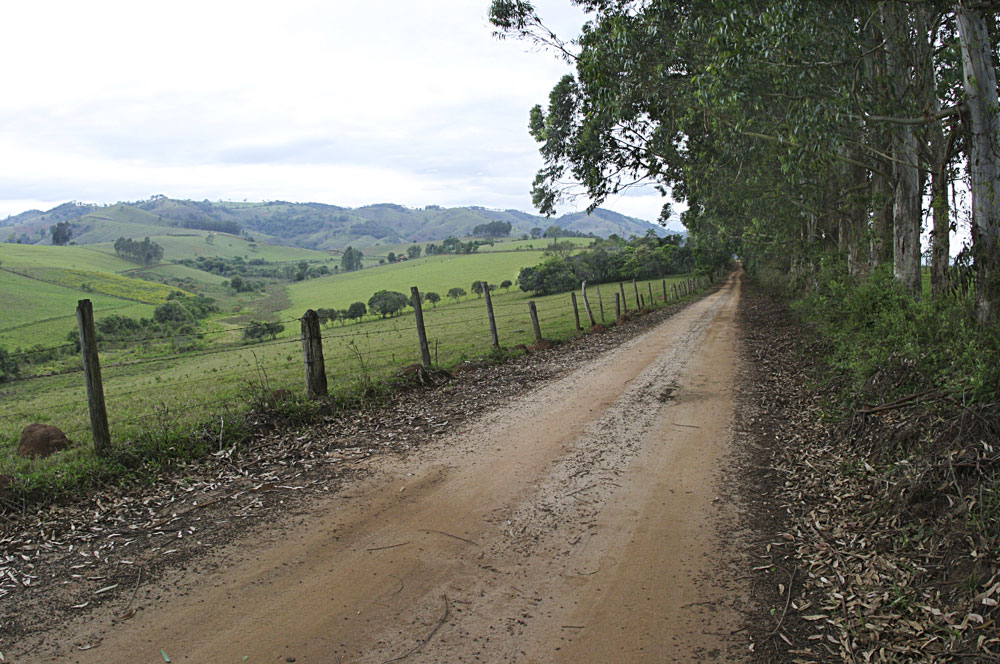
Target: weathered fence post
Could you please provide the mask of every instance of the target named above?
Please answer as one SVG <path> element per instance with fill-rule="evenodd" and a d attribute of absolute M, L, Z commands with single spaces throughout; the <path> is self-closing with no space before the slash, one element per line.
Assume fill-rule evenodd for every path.
<path fill-rule="evenodd" d="M 664 278 L 662 281 L 662 288 L 663 300 L 664 304 L 666 304 L 668 300 L 667 299 L 667 288 L 666 281 Z"/>
<path fill-rule="evenodd" d="M 106 456 L 110 451 L 110 434 L 103 388 L 99 356 L 97 346 L 92 304 L 89 299 L 78 301 L 77 314 L 82 357 L 86 383 L 92 433 L 96 453 L 100 456 Z"/>
<path fill-rule="evenodd" d="M 649 306 L 652 307 L 654 306 L 654 298 L 652 289 L 651 285 L 651 281 L 647 283 L 649 294 Z"/>
<path fill-rule="evenodd" d="M 575 326 L 577 330 L 582 330 L 582 325 L 581 327 L 578 306 L 577 300 L 575 292 L 571 292 L 571 298 L 573 309 L 575 322 Z"/>
<path fill-rule="evenodd" d="M 605 323 L 605 314 L 603 305 L 603 301 L 599 285 L 596 288 L 598 296 L 599 302 L 599 307 L 601 316 L 601 320 L 602 324 Z"/>
<path fill-rule="evenodd" d="M 644 310 L 646 306 L 645 301 L 645 297 L 644 295 L 640 295 L 640 310 Z"/>
<path fill-rule="evenodd" d="M 536 344 L 542 341 L 542 337 L 536 305 L 534 301 L 529 301 L 529 310 L 532 322 L 533 330 Z"/>
<path fill-rule="evenodd" d="M 422 364 L 425 369 L 431 369 L 431 361 L 429 347 L 427 339 L 422 311 L 422 306 L 421 299 L 418 287 L 414 286 L 411 289 L 411 303 L 414 309 Z"/>
<path fill-rule="evenodd" d="M 615 310 L 616 320 L 619 320 L 621 317 L 621 298 L 619 293 L 615 293 Z"/>
<path fill-rule="evenodd" d="M 586 283 L 585 279 L 582 283 L 582 297 L 584 302 L 584 306 L 590 322 L 590 326 L 592 327 L 596 324 L 596 320 L 592 312 L 587 295 L 586 287 Z"/>
<path fill-rule="evenodd" d="M 492 344 L 495 349 L 499 349 L 499 340 L 490 291 L 488 282 L 483 281 L 483 287 L 490 326 Z"/>
<path fill-rule="evenodd" d="M 619 285 L 620 297 L 620 306 L 623 307 L 625 313 L 627 314 L 628 311 L 623 284 L 620 280 Z M 616 315 L 617 319 L 621 317 L 621 312 L 616 311 Z M 616 304 L 616 310 L 619 305 L 617 302 Z"/>
<path fill-rule="evenodd" d="M 642 307 L 640 300 L 640 296 L 637 285 L 637 280 L 633 277 L 633 286 L 635 295 L 636 307 L 637 309 L 641 309 Z"/>
<path fill-rule="evenodd" d="M 322 342 L 319 318 L 317 312 L 311 309 L 304 313 L 301 322 L 302 342 L 305 366 L 307 393 L 308 398 L 316 398 L 326 396 L 328 388 L 322 346 Z"/>

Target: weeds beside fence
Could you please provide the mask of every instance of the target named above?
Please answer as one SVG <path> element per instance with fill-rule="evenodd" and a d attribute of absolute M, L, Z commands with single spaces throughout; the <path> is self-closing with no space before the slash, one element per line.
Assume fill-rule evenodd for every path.
<path fill-rule="evenodd" d="M 303 333 L 250 344 L 240 338 L 241 327 L 207 333 L 154 337 L 99 346 L 83 324 L 81 352 L 93 351 L 91 371 L 85 371 L 79 357 L 43 375 L 27 375 L 0 385 L 0 472 L 42 484 L 64 484 L 65 476 L 88 472 L 100 464 L 94 450 L 142 464 L 144 455 L 184 457 L 190 445 L 226 445 L 234 439 L 251 409 L 285 402 L 309 408 L 306 396 L 348 401 L 376 392 L 407 364 L 448 370 L 465 361 L 519 350 L 543 338 L 557 342 L 574 335 L 586 325 L 611 324 L 619 314 L 611 302 L 623 313 L 658 306 L 684 298 L 708 283 L 708 279 L 673 277 L 632 284 L 625 299 L 625 284 L 584 285 L 579 302 L 576 292 L 529 299 L 521 293 L 500 294 L 427 308 L 427 304 L 395 317 L 322 327 L 314 311 L 282 324 L 300 323 Z M 23 427 L 32 422 L 49 423 L 62 429 L 75 445 L 49 459 L 29 460 L 16 455 L 17 442 Z"/>

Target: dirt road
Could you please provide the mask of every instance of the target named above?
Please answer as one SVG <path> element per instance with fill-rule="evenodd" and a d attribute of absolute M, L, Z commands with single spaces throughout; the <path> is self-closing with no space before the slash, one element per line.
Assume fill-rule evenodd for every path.
<path fill-rule="evenodd" d="M 740 625 L 735 605 L 746 594 L 730 568 L 736 563 L 730 537 L 736 510 L 720 497 L 721 470 L 729 449 L 739 276 L 719 291 L 695 303 L 648 332 L 561 379 L 543 386 L 401 462 L 389 459 L 379 473 L 311 506 L 300 527 L 236 543 L 217 558 L 216 570 L 195 575 L 179 571 L 163 580 L 158 600 L 149 602 L 129 621 L 113 626 L 98 613 L 88 622 L 68 629 L 63 642 L 100 644 L 91 650 L 62 652 L 61 662 L 162 662 L 161 649 L 175 662 L 430 662 L 671 662 L 732 661 L 741 644 L 730 633 Z"/>

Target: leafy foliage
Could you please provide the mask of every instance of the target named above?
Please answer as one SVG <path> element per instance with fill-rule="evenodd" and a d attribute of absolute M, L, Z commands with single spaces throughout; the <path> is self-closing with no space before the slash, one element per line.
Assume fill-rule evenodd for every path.
<path fill-rule="evenodd" d="M 362 268 L 363 254 L 361 251 L 350 246 L 348 246 L 344 251 L 341 261 L 341 269 L 346 272 L 357 270 Z"/>
<path fill-rule="evenodd" d="M 155 242 L 151 241 L 149 237 L 140 242 L 135 241 L 129 238 L 121 237 L 114 244 L 115 252 L 120 256 L 139 262 L 147 266 L 159 261 L 163 258 L 164 252 L 163 247 Z"/>
<path fill-rule="evenodd" d="M 385 318 L 394 315 L 409 305 L 409 298 L 402 293 L 395 291 L 379 290 L 369 299 L 368 308 L 371 313 L 378 314 Z"/>

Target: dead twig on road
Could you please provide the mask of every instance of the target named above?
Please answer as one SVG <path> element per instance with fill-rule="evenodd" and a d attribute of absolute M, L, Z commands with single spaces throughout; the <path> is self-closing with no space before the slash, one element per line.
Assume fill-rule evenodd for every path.
<path fill-rule="evenodd" d="M 372 552 L 390 549 L 399 547 L 404 546 L 410 543 L 409 541 L 404 542 L 386 546 L 371 548 L 366 549 L 367 552 Z"/>
<path fill-rule="evenodd" d="M 426 529 L 422 532 L 429 533 L 435 533 L 443 535 L 474 545 L 479 546 L 478 542 L 473 541 L 453 534 L 438 530 Z"/>
<path fill-rule="evenodd" d="M 402 661 L 411 655 L 417 652 L 432 639 L 439 629 L 445 623 L 449 616 L 450 608 L 450 604 L 446 595 L 443 595 L 445 606 L 445 610 L 443 615 L 428 635 L 409 651 L 399 656 L 385 661 L 383 664 L 390 664 L 394 662 Z"/>

